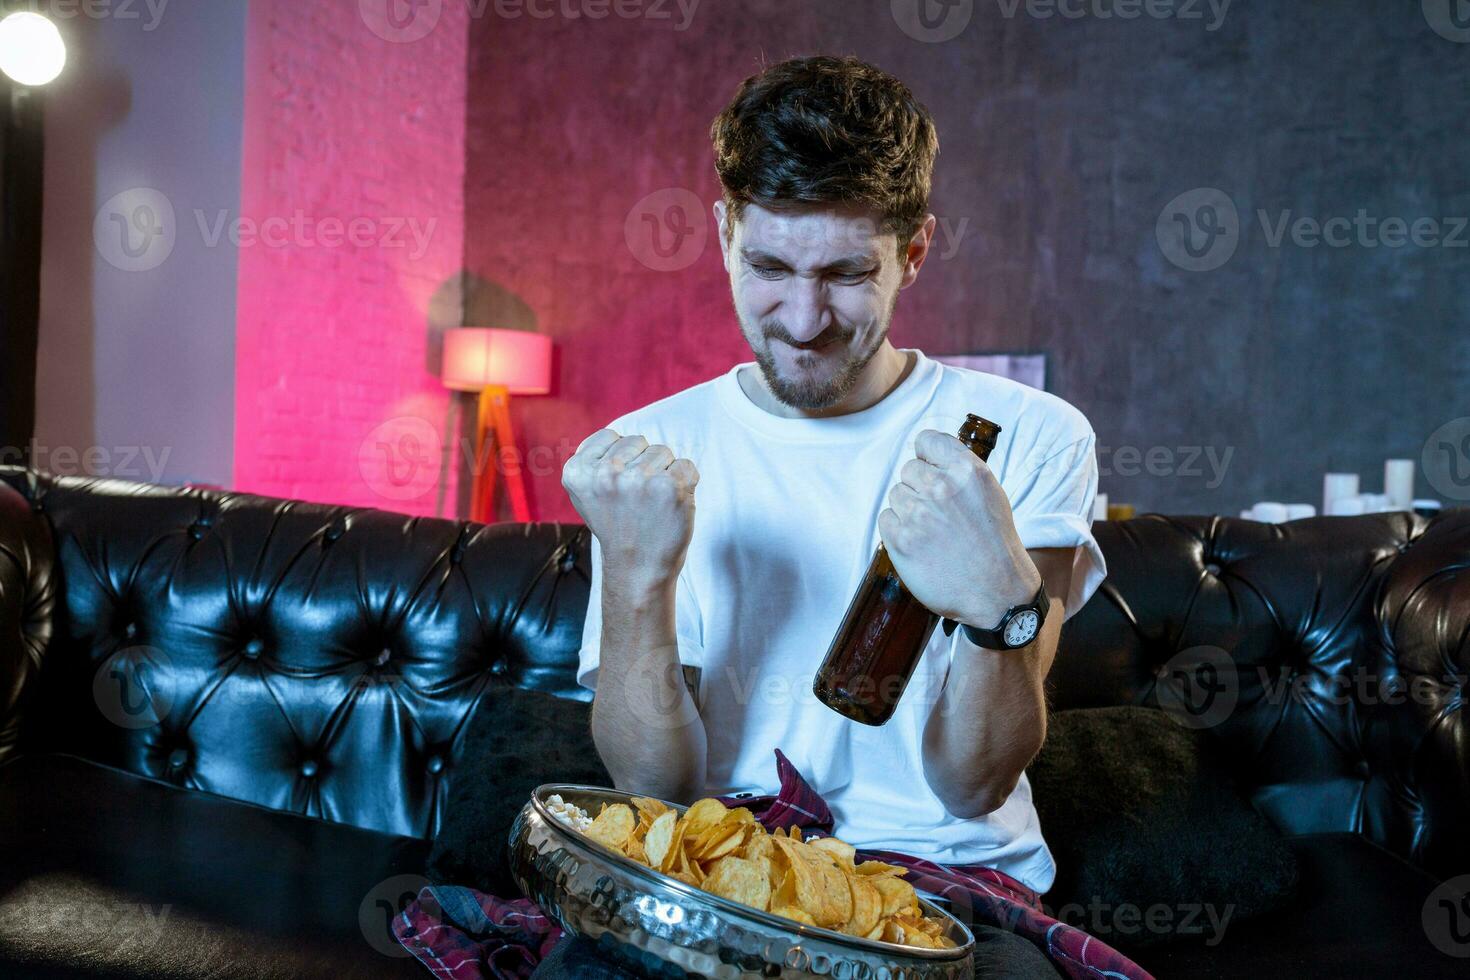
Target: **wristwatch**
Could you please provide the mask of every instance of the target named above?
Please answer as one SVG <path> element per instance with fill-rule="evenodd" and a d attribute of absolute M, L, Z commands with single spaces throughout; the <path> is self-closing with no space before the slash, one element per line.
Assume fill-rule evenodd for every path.
<path fill-rule="evenodd" d="M 1037 636 L 1044 622 L 1050 603 L 1042 581 L 1034 598 L 1028 603 L 1013 607 L 1004 614 L 997 626 L 991 629 L 984 629 L 967 624 L 963 626 L 966 635 L 972 643 L 983 648 L 998 650 L 1016 649 L 1027 645 Z M 954 619 L 945 618 L 944 631 L 946 636 L 951 635 L 958 624 Z"/>

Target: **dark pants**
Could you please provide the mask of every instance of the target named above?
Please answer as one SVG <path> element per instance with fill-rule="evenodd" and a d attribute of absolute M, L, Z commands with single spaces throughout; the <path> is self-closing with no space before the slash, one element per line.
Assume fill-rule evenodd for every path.
<path fill-rule="evenodd" d="M 1061 975 L 1030 941 L 1013 933 L 976 923 L 972 928 L 976 940 L 974 958 L 976 978 L 1005 978 L 1009 980 L 1056 980 Z M 611 961 L 602 954 L 591 941 L 567 936 L 548 955 L 533 974 L 533 980 L 645 980 L 642 976 Z"/>

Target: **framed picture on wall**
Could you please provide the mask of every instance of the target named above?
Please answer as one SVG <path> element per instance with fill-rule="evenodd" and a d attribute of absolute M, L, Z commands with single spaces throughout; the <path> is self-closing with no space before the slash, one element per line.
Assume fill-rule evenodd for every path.
<path fill-rule="evenodd" d="M 930 355 L 931 359 L 955 366 L 968 368 L 1012 379 L 1043 391 L 1047 391 L 1047 356 L 1045 352 L 1035 351 L 1016 352 L 983 352 L 956 354 Z"/>

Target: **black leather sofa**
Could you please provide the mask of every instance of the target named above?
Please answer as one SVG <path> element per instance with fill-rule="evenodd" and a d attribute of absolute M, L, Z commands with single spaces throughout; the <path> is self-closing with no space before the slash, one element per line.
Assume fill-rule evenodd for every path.
<path fill-rule="evenodd" d="M 66 477 L 0 467 L 0 976 L 261 977 L 421 975 L 390 943 L 386 916 L 416 888 L 458 764 L 465 725 L 489 685 L 506 682 L 582 699 L 573 664 L 588 596 L 587 529 L 559 523 L 483 525 L 245 495 Z M 1428 520 L 1406 514 L 1314 519 L 1278 527 L 1228 519 L 1146 517 L 1097 527 L 1111 573 L 1098 595 L 1067 625 L 1052 679 L 1054 708 L 1157 703 L 1160 676 L 1180 651 L 1212 644 L 1244 668 L 1235 712 L 1215 728 L 1259 809 L 1291 838 L 1303 867 L 1300 900 L 1291 910 L 1234 925 L 1217 947 L 1178 942 L 1137 957 L 1159 977 L 1451 975 L 1470 964 L 1441 954 L 1425 939 L 1425 904 L 1438 882 L 1470 871 L 1470 740 L 1463 688 L 1470 665 L 1470 511 Z M 1293 681 L 1288 699 L 1269 693 L 1279 679 Z"/>

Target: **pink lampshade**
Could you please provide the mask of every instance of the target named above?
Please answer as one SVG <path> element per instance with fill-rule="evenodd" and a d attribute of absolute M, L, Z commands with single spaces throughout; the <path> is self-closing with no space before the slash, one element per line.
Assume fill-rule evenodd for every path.
<path fill-rule="evenodd" d="M 463 327 L 445 331 L 444 338 L 442 381 L 445 386 L 455 390 L 477 391 L 491 385 L 505 385 L 510 395 L 549 394 L 551 385 L 552 344 L 550 337 L 532 332 L 494 328 Z"/>

